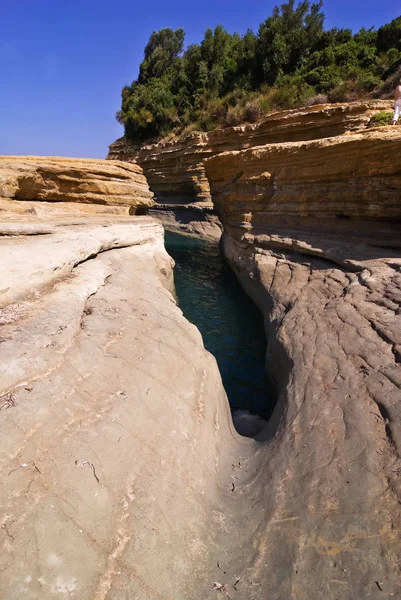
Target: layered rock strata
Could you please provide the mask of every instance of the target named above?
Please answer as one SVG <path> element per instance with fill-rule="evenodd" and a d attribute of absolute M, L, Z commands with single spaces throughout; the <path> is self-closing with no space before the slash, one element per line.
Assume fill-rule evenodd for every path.
<path fill-rule="evenodd" d="M 224 496 L 230 498 L 231 466 L 241 448 L 231 422 L 228 404 L 215 360 L 205 351 L 199 331 L 184 318 L 173 297 L 172 259 L 165 253 L 162 225 L 148 217 L 113 214 L 116 209 L 149 206 L 152 197 L 138 166 L 62 159 L 4 158 L 2 164 L 2 209 L 0 225 L 0 354 L 1 358 L 0 401 L 0 467 L 2 483 L 0 491 L 0 595 L 3 600 L 51 598 L 57 595 L 93 600 L 117 598 L 210 598 L 220 553 L 219 533 L 225 527 Z"/>
<path fill-rule="evenodd" d="M 268 343 L 267 362 L 271 386 L 279 401 L 268 427 L 261 435 L 259 451 L 260 468 L 250 477 L 249 488 L 263 515 L 258 526 L 259 546 L 249 564 L 253 579 L 264 580 L 271 599 L 291 598 L 305 600 L 315 597 L 335 600 L 392 597 L 401 595 L 400 573 L 401 485 L 401 212 L 399 156 L 401 137 L 397 130 L 380 130 L 318 141 L 282 144 L 220 154 L 206 161 L 206 171 L 217 211 L 224 225 L 222 244 L 226 256 L 242 284 L 264 313 Z"/>
<path fill-rule="evenodd" d="M 382 148 L 374 133 L 356 136 L 360 159 L 371 165 L 368 178 L 357 175 L 347 217 L 333 217 L 335 181 L 353 181 L 346 166 L 351 152 L 341 152 L 344 178 L 339 168 L 325 179 L 331 218 L 323 221 L 318 200 L 322 188 L 310 183 L 319 173 L 311 173 L 301 215 L 288 183 L 277 187 L 289 220 L 269 222 L 272 178 L 260 177 L 267 172 L 279 179 L 280 161 L 270 163 L 268 147 L 256 168 L 251 154 L 261 149 L 215 156 L 206 165 L 214 198 L 225 227 L 222 246 L 236 273 L 265 314 L 269 342 L 267 354 L 272 387 L 278 398 L 277 411 L 257 442 L 236 435 L 215 360 L 205 351 L 198 331 L 183 316 L 170 292 L 172 261 L 164 251 L 162 226 L 149 217 L 96 214 L 41 218 L 28 210 L 42 204 L 42 199 L 0 224 L 1 285 L 0 348 L 2 376 L 0 383 L 1 474 L 0 531 L 0 596 L 6 600 L 50 598 L 61 594 L 86 600 L 116 600 L 121 598 L 211 600 L 227 595 L 242 600 L 308 600 L 312 597 L 334 600 L 397 598 L 401 593 L 399 576 L 400 486 L 401 461 L 399 455 L 401 256 L 397 207 L 397 133 L 388 133 Z M 366 208 L 356 189 L 368 200 L 368 185 L 384 194 Z M 364 153 L 364 140 L 376 140 L 375 152 Z M 386 172 L 377 157 L 389 156 Z M 383 151 L 392 139 L 394 153 Z M 5 200 L 23 207 L 25 201 Z"/>
<path fill-rule="evenodd" d="M 259 597 L 260 590 L 244 570 L 253 535 L 257 540 L 256 521 L 246 516 L 249 498 L 246 493 L 247 463 L 255 442 L 239 438 L 232 425 L 229 407 L 215 360 L 205 351 L 199 331 L 184 318 L 172 295 L 172 261 L 164 249 L 162 225 L 148 217 L 94 213 L 91 217 L 80 210 L 99 189 L 96 181 L 86 196 L 80 193 L 74 214 L 41 212 L 38 208 L 51 203 L 55 196 L 46 194 L 49 203 L 39 200 L 3 200 L 9 205 L 0 222 L 0 365 L 0 476 L 0 597 L 5 600 L 19 598 L 46 600 L 60 595 L 88 600 L 205 598 L 211 600 L 236 583 L 234 563 L 224 574 L 222 565 L 234 561 L 241 573 L 241 586 L 247 598 Z M 128 206 L 135 206 L 142 198 L 124 196 Z M 1 181 L 9 191 L 13 179 Z M 81 178 L 87 183 L 92 167 Z M 238 534 L 247 543 L 237 545 Z"/>
<path fill-rule="evenodd" d="M 70 214 L 84 212 L 91 214 L 97 212 L 120 214 L 142 212 L 153 205 L 153 195 L 150 191 L 142 170 L 138 165 L 119 162 L 90 159 L 76 159 L 53 157 L 0 156 L 0 211 L 10 214 L 28 212 L 35 215 L 35 205 L 27 204 L 20 208 L 7 204 L 8 200 L 43 202 L 47 205 L 39 205 L 39 214 Z M 99 210 L 98 206 L 106 206 L 111 208 Z M 91 208 L 74 205 L 89 204 Z"/>
<path fill-rule="evenodd" d="M 162 204 L 156 201 L 155 206 L 148 212 L 151 216 L 161 221 L 165 229 L 182 234 L 200 238 L 215 242 L 220 239 L 222 231 L 222 226 L 211 202 L 196 202 L 188 204 L 182 203 L 172 203 Z"/>
<path fill-rule="evenodd" d="M 353 131 L 366 128 L 374 114 L 391 108 L 391 101 L 376 101 L 321 105 L 279 112 L 269 115 L 257 123 L 204 133 L 196 133 L 185 135 L 180 138 L 151 145 L 146 145 L 139 149 L 135 148 L 123 137 L 110 145 L 108 158 L 139 164 L 143 168 L 151 190 L 155 193 L 157 201 L 163 204 L 193 201 L 201 202 L 210 201 L 210 192 L 209 183 L 205 173 L 204 160 L 218 153 L 261 145 L 291 141 L 309 140 L 337 136 L 347 131 Z"/>

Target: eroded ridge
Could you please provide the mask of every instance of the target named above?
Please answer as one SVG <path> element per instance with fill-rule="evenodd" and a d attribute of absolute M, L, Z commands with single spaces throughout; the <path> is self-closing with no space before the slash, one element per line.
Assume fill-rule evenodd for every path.
<path fill-rule="evenodd" d="M 198 330 L 184 318 L 173 297 L 172 259 L 165 253 L 163 227 L 150 217 L 138 216 L 138 210 L 154 203 L 139 166 L 110 162 L 28 157 L 0 158 L 2 174 L 0 240 L 0 428 L 2 442 L 0 452 L 0 596 L 6 600 L 53 598 L 57 595 L 93 600 L 129 597 L 143 598 L 216 597 L 212 588 L 221 554 L 221 534 L 226 531 L 225 498 L 231 501 L 231 464 L 250 449 L 236 435 L 216 362 L 205 350 Z"/>
<path fill-rule="evenodd" d="M 364 130 L 374 115 L 383 110 L 389 110 L 393 107 L 390 100 L 374 100 L 370 101 L 339 104 L 325 104 L 277 112 L 266 116 L 256 123 L 222 129 L 206 133 L 196 132 L 172 139 L 137 147 L 124 137 L 117 140 L 110 146 L 108 159 L 121 161 L 140 165 L 143 169 L 151 189 L 155 194 L 158 202 L 165 204 L 187 203 L 190 201 L 202 204 L 211 200 L 209 181 L 205 172 L 204 160 L 223 152 L 229 152 L 262 145 L 319 139 L 333 137 L 352 131 Z"/>
<path fill-rule="evenodd" d="M 40 236 L 7 235 L 0 238 L 0 251 L 10 266 L 26 265 L 16 270 L 10 286 L 15 296 L 0 311 L 1 377 L 0 381 L 1 479 L 0 497 L 1 597 L 10 600 L 22 594 L 27 598 L 52 598 L 57 594 L 95 600 L 136 596 L 146 598 L 215 597 L 211 590 L 220 550 L 219 534 L 225 526 L 224 496 L 230 497 L 231 463 L 238 458 L 238 440 L 230 421 L 230 412 L 215 360 L 205 350 L 198 330 L 183 317 L 172 296 L 172 261 L 164 250 L 162 226 L 146 216 L 112 222 L 47 223 L 49 234 Z M 49 277 L 57 265 L 58 278 Z"/>
<path fill-rule="evenodd" d="M 150 191 L 142 170 L 138 165 L 111 161 L 57 157 L 11 156 L 0 156 L 0 213 L 2 217 L 23 216 L 51 218 L 58 215 L 131 214 L 148 208 L 153 205 L 153 195 Z"/>
<path fill-rule="evenodd" d="M 264 313 L 268 343 L 267 360 L 278 402 L 274 416 L 261 438 L 260 467 L 253 483 L 261 489 L 255 496 L 265 507 L 259 531 L 260 543 L 254 579 L 267 578 L 270 598 L 306 600 L 312 597 L 342 600 L 400 595 L 401 466 L 400 449 L 401 366 L 400 361 L 401 322 L 400 318 L 401 270 L 399 171 L 396 160 L 387 160 L 387 150 L 401 144 L 399 132 L 380 130 L 314 142 L 280 144 L 237 152 L 224 153 L 205 162 L 214 202 L 224 227 L 223 250 L 240 281 Z"/>

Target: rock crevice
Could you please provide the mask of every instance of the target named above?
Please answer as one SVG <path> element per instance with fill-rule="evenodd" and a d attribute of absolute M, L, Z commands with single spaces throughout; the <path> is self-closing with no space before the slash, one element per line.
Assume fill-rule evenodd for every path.
<path fill-rule="evenodd" d="M 314 596 L 333 599 L 378 598 L 384 591 L 395 596 L 401 593 L 399 578 L 401 475 L 400 442 L 401 372 L 397 353 L 401 338 L 399 313 L 401 254 L 398 146 L 401 142 L 399 131 L 386 128 L 315 141 L 278 144 L 219 154 L 204 162 L 214 203 L 224 227 L 222 246 L 226 257 L 241 282 L 264 314 L 268 341 L 267 361 L 271 382 L 279 400 L 267 429 L 260 435 L 262 462 L 257 479 L 261 483 L 266 511 L 262 539 L 276 551 L 265 550 L 263 559 L 271 598 L 307 599 Z M 277 519 L 274 506 L 284 524 L 277 532 L 273 525 Z"/>

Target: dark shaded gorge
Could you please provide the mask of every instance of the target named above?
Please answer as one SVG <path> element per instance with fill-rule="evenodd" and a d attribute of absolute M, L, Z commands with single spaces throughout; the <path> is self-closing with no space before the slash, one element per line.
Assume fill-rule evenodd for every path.
<path fill-rule="evenodd" d="M 268 400 L 265 381 L 265 366 L 266 342 L 262 315 L 242 288 L 220 251 L 218 244 L 166 231 L 165 236 L 165 247 L 176 263 L 174 274 L 175 284 L 179 305 L 186 318 L 198 327 L 202 335 L 205 347 L 216 358 L 234 417 L 234 422 L 240 432 L 239 418 L 243 424 L 248 420 L 247 414 L 235 411 L 247 411 L 268 420 L 273 408 Z"/>

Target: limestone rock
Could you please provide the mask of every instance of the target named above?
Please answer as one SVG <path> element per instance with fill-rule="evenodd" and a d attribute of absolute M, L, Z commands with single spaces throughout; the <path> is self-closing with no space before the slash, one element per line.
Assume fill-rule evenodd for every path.
<path fill-rule="evenodd" d="M 176 203 L 169 203 L 163 204 L 157 201 L 148 214 L 161 221 L 165 229 L 174 232 L 201 238 L 211 241 L 219 241 L 222 231 L 222 226 L 212 204 L 208 202 L 196 202 L 188 204 Z"/>
<path fill-rule="evenodd" d="M 0 344 L 2 377 L 0 383 L 1 480 L 0 499 L 0 595 L 2 599 L 48 600 L 58 594 L 83 600 L 133 598 L 215 598 L 212 587 L 218 560 L 222 560 L 221 542 L 226 532 L 234 533 L 235 522 L 226 522 L 225 495 L 230 503 L 231 465 L 251 442 L 238 443 L 216 361 L 205 351 L 199 331 L 184 318 L 172 295 L 172 261 L 164 249 L 162 225 L 147 217 L 103 219 L 46 220 L 38 236 L 38 222 L 0 225 L 1 281 L 11 290 L 0 309 Z"/>
<path fill-rule="evenodd" d="M 96 206 L 91 211 L 86 208 L 82 211 L 91 213 L 102 212 L 97 207 L 102 205 L 120 207 L 120 212 L 128 214 L 130 207 L 132 213 L 153 206 L 153 195 L 149 189 L 141 168 L 135 164 L 127 164 L 116 161 L 109 161 L 90 159 L 76 159 L 52 157 L 20 157 L 2 156 L 0 160 L 0 189 L 1 211 L 13 213 L 14 209 L 7 210 L 6 200 L 54 203 L 62 203 L 60 212 L 68 214 L 81 212 L 82 204 L 92 204 Z M 58 211 L 56 206 L 48 211 L 55 215 Z M 34 206 L 30 205 L 29 209 L 35 210 Z M 78 203 L 75 208 L 73 203 Z"/>
<path fill-rule="evenodd" d="M 262 581 L 271 600 L 323 598 L 329 600 L 393 597 L 401 596 L 399 573 L 401 514 L 401 317 L 401 209 L 399 161 L 401 140 L 398 128 L 364 132 L 316 141 L 284 143 L 216 155 L 205 162 L 214 202 L 224 227 L 222 242 L 224 253 L 241 282 L 265 316 L 267 340 L 267 372 L 277 403 L 272 419 L 259 437 L 259 464 L 249 485 L 250 494 L 261 504 L 260 538 L 254 559 L 247 564 L 252 581 Z"/>
<path fill-rule="evenodd" d="M 342 104 L 321 105 L 279 112 L 267 116 L 257 123 L 224 129 L 206 133 L 194 133 L 185 135 L 180 138 L 151 145 L 146 145 L 139 149 L 129 144 L 125 138 L 121 138 L 110 146 L 108 158 L 137 163 L 143 168 L 151 189 L 155 194 L 157 200 L 164 204 L 169 203 L 176 204 L 180 202 L 187 203 L 189 199 L 201 202 L 210 201 L 210 190 L 204 167 L 204 160 L 221 152 L 236 150 L 254 146 L 291 141 L 310 140 L 334 136 L 347 132 L 366 128 L 372 116 L 378 112 L 391 109 L 391 101 L 373 101 Z"/>
<path fill-rule="evenodd" d="M 253 225 L 279 223 L 309 224 L 315 218 L 315 226 L 323 219 L 331 219 L 333 225 L 339 227 L 352 226 L 352 219 L 373 220 L 397 220 L 401 217 L 399 156 L 401 149 L 401 134 L 398 128 L 389 127 L 316 141 L 274 144 L 236 152 L 221 153 L 206 162 L 207 174 L 211 183 L 214 203 L 223 222 L 248 223 Z M 350 225 L 343 222 L 351 219 Z"/>

